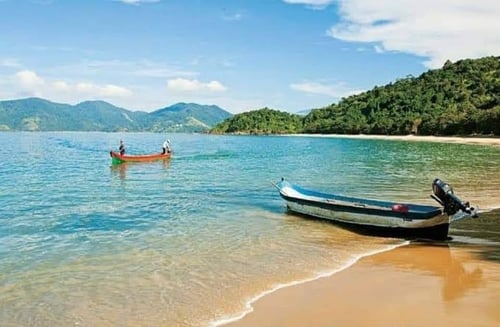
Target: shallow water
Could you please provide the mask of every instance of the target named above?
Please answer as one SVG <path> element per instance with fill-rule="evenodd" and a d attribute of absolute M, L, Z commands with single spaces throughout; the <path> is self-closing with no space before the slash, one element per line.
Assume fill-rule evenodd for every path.
<path fill-rule="evenodd" d="M 327 222 L 287 214 L 283 203 L 272 184 L 282 177 L 311 188 L 357 196 L 433 204 L 429 196 L 432 179 L 439 177 L 450 183 L 458 195 L 483 209 L 500 207 L 500 148 L 487 146 L 396 141 L 301 137 L 218 136 L 187 134 L 169 134 L 175 152 L 173 158 L 167 161 L 112 166 L 108 151 L 124 139 L 128 153 L 159 152 L 166 135 L 143 133 L 0 133 L 0 326 L 202 326 L 239 316 L 248 309 L 248 302 L 273 289 L 334 272 L 347 266 L 360 257 L 403 244 L 402 240 L 363 236 L 341 229 Z"/>

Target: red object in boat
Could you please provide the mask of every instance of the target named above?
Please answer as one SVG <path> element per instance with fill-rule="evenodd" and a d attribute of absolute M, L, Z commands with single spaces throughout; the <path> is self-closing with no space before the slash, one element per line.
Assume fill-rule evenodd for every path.
<path fill-rule="evenodd" d="M 167 159 L 171 158 L 172 152 L 166 153 L 164 154 L 160 153 L 141 155 L 131 155 L 125 154 L 121 155 L 119 152 L 111 151 L 110 150 L 110 155 L 112 158 L 114 163 L 115 161 L 120 162 L 142 162 L 158 160 Z"/>
<path fill-rule="evenodd" d="M 394 204 L 392 207 L 392 211 L 407 213 L 409 211 L 409 207 L 407 205 L 403 204 Z"/>

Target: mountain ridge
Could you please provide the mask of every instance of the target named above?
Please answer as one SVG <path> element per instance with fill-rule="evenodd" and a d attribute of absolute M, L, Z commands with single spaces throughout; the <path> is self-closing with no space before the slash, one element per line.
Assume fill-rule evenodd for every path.
<path fill-rule="evenodd" d="M 37 97 L 0 101 L 0 131 L 107 131 L 111 132 L 122 131 L 137 132 L 141 131 L 160 132 L 206 132 L 213 126 L 227 118 L 233 115 L 216 105 L 202 105 L 194 103 L 179 103 L 161 108 L 148 113 L 143 111 L 132 111 L 112 104 L 102 100 L 87 100 L 73 105 L 55 102 Z"/>

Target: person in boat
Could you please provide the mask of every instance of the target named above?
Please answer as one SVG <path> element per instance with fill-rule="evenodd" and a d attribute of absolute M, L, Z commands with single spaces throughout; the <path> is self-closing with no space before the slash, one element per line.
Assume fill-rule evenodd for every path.
<path fill-rule="evenodd" d="M 120 142 L 119 151 L 120 155 L 124 155 L 125 153 L 125 146 L 123 141 L 121 139 Z"/>
<path fill-rule="evenodd" d="M 170 153 L 171 152 L 170 141 L 168 138 L 163 144 L 162 149 L 162 154 Z"/>

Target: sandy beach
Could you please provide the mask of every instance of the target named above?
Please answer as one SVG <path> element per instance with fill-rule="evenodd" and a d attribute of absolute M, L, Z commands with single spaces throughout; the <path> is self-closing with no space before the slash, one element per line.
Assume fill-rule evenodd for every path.
<path fill-rule="evenodd" d="M 487 232 L 495 238 L 489 241 L 480 240 L 465 234 L 449 242 L 427 243 L 414 243 L 386 252 L 363 258 L 352 266 L 332 276 L 276 291 L 252 304 L 254 310 L 240 320 L 226 325 L 232 327 L 301 326 L 384 327 L 393 326 L 397 327 L 444 326 L 463 327 L 480 326 L 500 326 L 500 264 L 498 234 L 498 226 L 492 231 Z M 486 222 L 482 227 L 497 226 L 500 218 L 500 212 L 487 215 Z M 471 228 L 466 223 L 464 229 Z"/>
<path fill-rule="evenodd" d="M 500 211 L 496 210 L 479 219 L 480 223 L 459 223 L 458 240 L 442 243 L 413 243 L 390 251 L 363 258 L 352 266 L 332 276 L 279 290 L 264 297 L 252 304 L 253 311 L 241 319 L 226 325 L 232 327 L 264 327 L 269 326 L 306 327 L 340 326 L 345 327 L 401 327 L 440 326 L 467 327 L 475 326 L 487 327 L 500 326 L 500 239 Z M 417 141 L 500 146 L 500 138 L 412 136 L 344 135 L 300 135 L 308 137 L 328 137 Z M 460 232 L 471 231 L 488 231 L 484 239 L 482 234 L 479 242 L 469 242 L 469 236 Z"/>
<path fill-rule="evenodd" d="M 360 139 L 373 139 L 396 140 L 410 141 L 433 142 L 447 143 L 470 144 L 485 145 L 500 146 L 500 137 L 461 137 L 455 136 L 451 137 L 441 136 L 429 136 L 407 135 L 396 136 L 378 135 L 367 135 L 363 134 L 351 135 L 323 134 L 296 134 L 296 136 L 317 137 L 347 138 Z"/>

